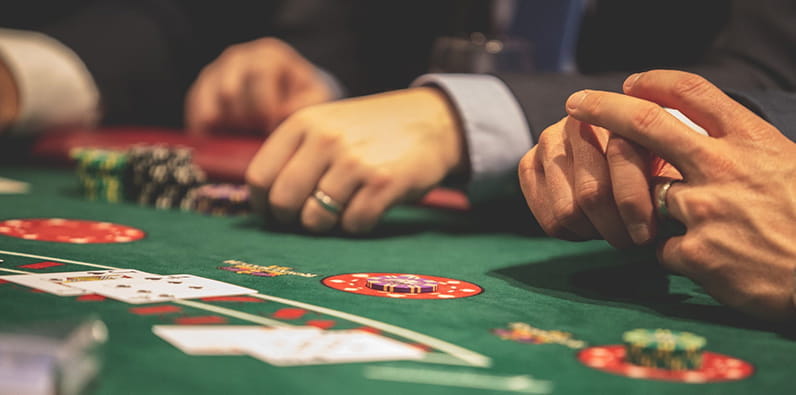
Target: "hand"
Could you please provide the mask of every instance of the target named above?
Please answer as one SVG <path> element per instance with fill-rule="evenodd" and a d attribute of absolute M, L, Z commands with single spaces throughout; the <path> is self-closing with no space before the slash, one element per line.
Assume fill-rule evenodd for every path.
<path fill-rule="evenodd" d="M 214 130 L 228 130 L 242 132 L 268 133 L 275 129 L 277 125 L 294 112 L 301 108 L 333 99 L 333 92 L 314 66 L 287 44 L 275 38 L 264 38 L 229 47 L 214 61 L 204 68 L 189 91 L 186 101 L 186 126 L 190 134 L 202 135 Z"/>
<path fill-rule="evenodd" d="M 11 72 L 2 60 L 0 58 L 0 133 L 10 126 L 18 116 L 19 110 L 19 101 L 17 87 Z"/>
<path fill-rule="evenodd" d="M 543 132 L 537 145 L 522 158 L 519 167 L 520 184 L 529 207 L 545 232 L 552 236 L 568 240 L 583 240 L 603 238 L 616 248 L 624 248 L 636 244 L 645 244 L 651 241 L 657 232 L 652 200 L 650 193 L 650 179 L 655 176 L 679 178 L 679 173 L 668 164 L 659 160 L 637 145 L 602 128 L 586 124 L 570 117 L 566 117 Z"/>
<path fill-rule="evenodd" d="M 671 215 L 688 229 L 684 235 L 665 240 L 659 248 L 659 258 L 663 265 L 694 280 L 718 301 L 755 316 L 772 319 L 782 319 L 796 315 L 793 298 L 796 266 L 796 181 L 796 146 L 772 126 L 733 100 L 702 78 L 688 73 L 669 71 L 653 71 L 629 77 L 624 86 L 627 95 L 593 91 L 578 92 L 567 100 L 567 111 L 571 116 L 583 122 L 603 127 L 648 149 L 674 165 L 683 174 L 684 182 L 673 184 L 665 198 Z M 659 105 L 678 109 L 708 131 L 709 137 L 695 133 L 662 109 Z"/>
<path fill-rule="evenodd" d="M 464 143 L 455 113 L 443 93 L 433 88 L 416 88 L 314 106 L 301 110 L 286 120 L 266 141 L 249 165 L 247 176 L 255 202 L 266 203 L 275 218 L 284 223 L 298 222 L 311 231 L 324 232 L 333 228 L 339 221 L 343 230 L 353 233 L 366 232 L 374 226 L 382 214 L 392 205 L 420 197 L 450 173 L 465 166 Z M 339 216 L 325 209 L 311 196 L 318 188 L 344 207 Z"/>

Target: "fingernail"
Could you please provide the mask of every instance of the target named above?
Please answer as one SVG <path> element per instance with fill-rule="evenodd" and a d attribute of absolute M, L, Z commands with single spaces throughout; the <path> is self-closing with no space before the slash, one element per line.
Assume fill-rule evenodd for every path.
<path fill-rule="evenodd" d="M 631 89 L 641 75 L 643 73 L 636 73 L 631 75 L 625 80 L 625 81 L 623 85 L 623 91 L 626 93 Z"/>
<path fill-rule="evenodd" d="M 566 105 L 568 109 L 573 110 L 577 109 L 579 106 L 588 95 L 588 91 L 582 90 L 571 95 L 568 99 Z"/>
<path fill-rule="evenodd" d="M 636 245 L 643 245 L 650 241 L 651 235 L 649 227 L 645 224 L 641 223 L 642 224 L 634 224 L 629 226 L 628 229 L 631 238 Z"/>

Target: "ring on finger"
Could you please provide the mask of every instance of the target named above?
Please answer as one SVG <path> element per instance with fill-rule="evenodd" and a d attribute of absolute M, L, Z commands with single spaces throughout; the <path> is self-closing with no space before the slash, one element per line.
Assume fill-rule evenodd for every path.
<path fill-rule="evenodd" d="M 671 218 L 667 202 L 667 196 L 670 189 L 673 184 L 677 182 L 682 182 L 682 180 L 674 179 L 669 179 L 659 186 L 657 193 L 655 201 L 655 205 L 658 216 L 663 219 Z"/>
<path fill-rule="evenodd" d="M 321 190 L 316 188 L 312 196 L 318 204 L 328 212 L 338 216 L 342 210 L 342 205 L 336 201 L 330 196 Z"/>

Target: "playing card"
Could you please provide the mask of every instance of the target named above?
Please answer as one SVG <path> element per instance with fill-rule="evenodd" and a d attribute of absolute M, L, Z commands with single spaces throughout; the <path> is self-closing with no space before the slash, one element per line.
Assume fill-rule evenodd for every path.
<path fill-rule="evenodd" d="M 130 269 L 119 269 L 117 270 L 103 270 L 49 273 L 43 273 L 33 274 L 0 276 L 1 279 L 40 290 L 49 293 L 61 296 L 74 296 L 92 293 L 79 287 L 88 282 L 101 282 L 113 280 L 143 278 L 157 275 Z"/>
<path fill-rule="evenodd" d="M 398 360 L 421 359 L 424 354 L 422 350 L 383 336 L 356 330 L 330 331 L 321 331 L 314 333 L 310 331 L 299 332 L 300 328 L 280 328 L 263 335 L 258 336 L 259 341 L 249 343 L 241 346 L 245 352 L 254 357 L 277 366 L 284 366 L 360 362 Z"/>
<path fill-rule="evenodd" d="M 176 275 L 155 276 L 133 279 L 122 279 L 107 281 L 100 283 L 83 283 L 79 286 L 88 291 L 128 303 L 135 304 L 163 302 L 178 299 L 191 299 L 209 297 L 237 295 L 253 293 L 258 291 L 223 282 L 187 274 L 180 274 Z"/>
<path fill-rule="evenodd" d="M 0 177 L 0 194 L 21 194 L 28 193 L 30 189 L 30 184 L 23 182 L 10 179 L 4 177 Z"/>
<path fill-rule="evenodd" d="M 187 354 L 192 355 L 240 355 L 245 353 L 240 349 L 239 344 L 245 344 L 246 339 L 250 339 L 264 332 L 272 330 L 264 326 L 222 325 L 155 325 L 152 330 L 155 334 Z"/>

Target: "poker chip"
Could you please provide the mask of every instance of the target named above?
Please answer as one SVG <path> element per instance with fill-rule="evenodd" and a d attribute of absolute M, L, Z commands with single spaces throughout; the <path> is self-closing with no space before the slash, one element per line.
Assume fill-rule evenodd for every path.
<path fill-rule="evenodd" d="M 688 332 L 681 332 L 664 329 L 636 329 L 624 333 L 623 338 L 626 354 L 626 360 L 630 363 L 641 366 L 659 368 L 671 370 L 683 370 L 696 369 L 701 365 L 702 357 L 702 350 L 706 343 L 705 338 Z"/>
<path fill-rule="evenodd" d="M 364 295 L 374 296 L 398 299 L 451 299 L 468 297 L 480 294 L 484 290 L 479 286 L 470 282 L 449 278 L 418 274 L 396 273 L 350 273 L 331 276 L 323 279 L 322 283 L 326 286 L 340 291 Z M 412 280 L 416 285 L 421 284 L 428 288 L 432 283 L 436 283 L 436 289 L 429 292 L 409 292 L 396 290 L 390 291 L 390 286 L 386 287 L 388 291 L 377 289 L 384 286 L 384 279 L 395 279 Z M 393 282 L 391 286 L 400 288 L 400 284 Z M 367 280 L 372 280 L 370 287 Z"/>
<path fill-rule="evenodd" d="M 124 152 L 92 148 L 77 148 L 70 151 L 70 156 L 76 161 L 78 178 L 81 192 L 86 199 L 117 203 L 123 201 L 125 193 L 123 181 L 128 163 L 127 156 Z"/>
<path fill-rule="evenodd" d="M 52 218 L 39 218 L 35 219 L 13 219 L 0 222 L 0 235 L 30 240 L 81 244 L 104 243 L 123 243 L 142 239 L 146 234 L 142 231 L 132 227 L 106 222 Z"/>
<path fill-rule="evenodd" d="M 181 207 L 183 201 L 190 191 L 205 183 L 206 179 L 204 172 L 192 163 L 192 153 L 189 148 L 181 147 L 169 147 L 161 145 L 148 146 L 140 145 L 131 148 L 127 151 L 128 163 L 125 180 L 129 199 L 143 205 L 151 205 L 158 209 L 169 209 Z"/>
<path fill-rule="evenodd" d="M 249 195 L 248 186 L 244 185 L 226 184 L 206 184 L 196 189 L 186 196 L 186 200 L 182 202 L 181 207 L 187 209 L 207 214 L 227 216 L 246 214 L 250 212 Z"/>
<path fill-rule="evenodd" d="M 699 383 L 718 382 L 742 380 L 752 375 L 755 369 L 751 364 L 740 359 L 725 355 L 706 351 L 702 352 L 702 363 L 698 369 L 674 370 L 642 366 L 630 363 L 626 359 L 625 346 L 620 344 L 586 348 L 580 351 L 577 357 L 580 362 L 589 367 L 609 373 L 631 378 L 667 381 L 687 383 Z"/>
<path fill-rule="evenodd" d="M 398 276 L 390 275 L 368 278 L 366 281 L 366 287 L 379 291 L 399 293 L 403 293 L 418 294 L 423 293 L 436 292 L 438 288 L 438 284 L 436 281 L 422 278 L 414 275 L 400 275 Z"/>

